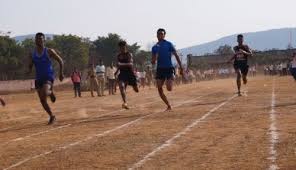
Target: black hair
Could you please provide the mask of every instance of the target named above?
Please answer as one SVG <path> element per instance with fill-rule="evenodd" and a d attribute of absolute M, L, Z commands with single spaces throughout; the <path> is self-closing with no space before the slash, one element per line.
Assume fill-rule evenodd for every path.
<path fill-rule="evenodd" d="M 43 36 L 41 37 L 45 38 L 45 36 L 42 32 L 38 32 L 37 34 L 36 32 L 35 38 L 40 37 L 38 36 Z"/>
<path fill-rule="evenodd" d="M 237 35 L 237 38 L 243 38 L 243 36 L 244 35 L 241 34 Z"/>
<path fill-rule="evenodd" d="M 119 42 L 118 45 L 120 47 L 122 47 L 127 45 L 126 41 L 123 40 Z"/>
<path fill-rule="evenodd" d="M 157 31 L 157 33 L 160 32 L 164 32 L 165 36 L 166 34 L 166 33 L 165 29 L 161 28 L 160 27 Z"/>

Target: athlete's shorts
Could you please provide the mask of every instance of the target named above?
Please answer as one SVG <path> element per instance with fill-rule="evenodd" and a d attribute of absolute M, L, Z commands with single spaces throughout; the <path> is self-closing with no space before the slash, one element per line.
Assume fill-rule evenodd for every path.
<path fill-rule="evenodd" d="M 135 74 L 131 71 L 120 71 L 120 74 L 118 76 L 118 80 L 128 84 L 128 85 L 135 86 L 137 85 L 137 80 Z"/>
<path fill-rule="evenodd" d="M 240 70 L 243 75 L 247 75 L 249 70 L 249 65 L 248 65 L 246 60 L 241 60 L 243 61 L 235 61 L 233 67 L 234 65 L 234 69 L 236 70 Z"/>
<path fill-rule="evenodd" d="M 292 75 L 295 80 L 296 80 L 296 68 L 290 68 L 291 75 Z"/>
<path fill-rule="evenodd" d="M 175 71 L 175 69 L 173 68 L 157 68 L 156 74 L 155 78 L 161 80 L 170 80 L 174 79 Z"/>
<path fill-rule="evenodd" d="M 40 89 L 46 84 L 52 85 L 51 86 L 52 88 L 54 81 L 53 79 L 48 79 L 50 80 L 35 80 L 35 89 Z"/>

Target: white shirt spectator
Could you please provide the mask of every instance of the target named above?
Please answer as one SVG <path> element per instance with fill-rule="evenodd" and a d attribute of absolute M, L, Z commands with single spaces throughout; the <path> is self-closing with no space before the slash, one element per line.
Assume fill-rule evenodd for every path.
<path fill-rule="evenodd" d="M 111 68 L 112 67 L 107 67 L 106 73 L 106 77 L 109 79 L 115 79 L 115 77 L 114 73 L 116 72 L 116 68 L 115 67 Z"/>
<path fill-rule="evenodd" d="M 102 76 L 104 76 L 105 72 L 105 66 L 103 65 L 97 65 L 96 68 L 96 74 Z"/>

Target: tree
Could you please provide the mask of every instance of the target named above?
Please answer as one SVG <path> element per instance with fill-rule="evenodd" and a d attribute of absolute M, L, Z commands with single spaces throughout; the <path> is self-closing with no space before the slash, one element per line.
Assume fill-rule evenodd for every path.
<path fill-rule="evenodd" d="M 74 66 L 75 67 L 81 70 L 85 68 L 87 64 L 88 60 L 89 48 L 90 44 L 87 42 L 83 42 L 83 39 L 77 36 L 73 35 L 63 35 L 59 36 L 54 36 L 53 40 L 49 41 L 46 42 L 47 46 L 50 47 L 54 48 L 57 52 L 63 59 L 65 64 L 64 70 L 65 74 L 69 75 L 73 70 Z"/>
<path fill-rule="evenodd" d="M 220 55 L 234 54 L 233 53 L 232 47 L 226 44 L 225 45 L 218 47 L 219 48 L 215 50 L 214 53 Z"/>
<path fill-rule="evenodd" d="M 94 64 L 96 64 L 98 60 L 102 59 L 103 61 L 106 65 L 110 65 L 112 62 L 116 60 L 116 56 L 119 52 L 118 43 L 123 40 L 122 39 L 118 34 L 110 33 L 109 33 L 107 37 L 101 36 L 103 37 L 99 37 L 92 43 L 95 45 L 96 51 Z M 137 43 L 135 43 L 131 45 L 127 44 L 128 51 L 132 53 L 134 57 L 135 56 L 136 56 L 139 51 L 140 47 Z"/>

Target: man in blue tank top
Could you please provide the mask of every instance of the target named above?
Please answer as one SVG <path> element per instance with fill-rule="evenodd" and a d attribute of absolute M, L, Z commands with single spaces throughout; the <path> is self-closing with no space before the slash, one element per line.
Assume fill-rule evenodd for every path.
<path fill-rule="evenodd" d="M 152 62 L 153 66 L 157 61 L 156 81 L 159 94 L 161 98 L 167 106 L 167 110 L 171 110 L 172 109 L 170 104 L 168 100 L 163 91 L 163 87 L 164 83 L 166 83 L 166 87 L 168 91 L 172 91 L 174 76 L 174 71 L 175 73 L 174 67 L 172 63 L 172 54 L 175 56 L 178 63 L 180 67 L 180 73 L 183 77 L 183 70 L 180 58 L 176 51 L 176 50 L 172 43 L 166 40 L 165 39 L 166 32 L 164 29 L 160 28 L 157 32 L 158 43 L 153 46 L 152 49 Z"/>
<path fill-rule="evenodd" d="M 56 98 L 53 91 L 54 75 L 54 71 L 52 66 L 51 59 L 52 59 L 56 60 L 59 64 L 60 70 L 59 75 L 59 79 L 61 82 L 64 78 L 63 73 L 63 61 L 59 55 L 58 55 L 54 49 L 46 48 L 44 44 L 45 39 L 45 35 L 42 33 L 37 33 L 35 36 L 35 44 L 36 46 L 33 52 L 30 54 L 29 59 L 29 72 L 33 71 L 32 70 L 33 64 L 35 67 L 36 76 L 35 79 L 35 87 L 38 93 L 39 98 L 42 105 L 45 110 L 48 114 L 49 115 L 49 119 L 48 123 L 49 125 L 53 123 L 56 119 L 49 106 L 47 102 L 48 95 L 53 103 L 56 101 Z"/>

